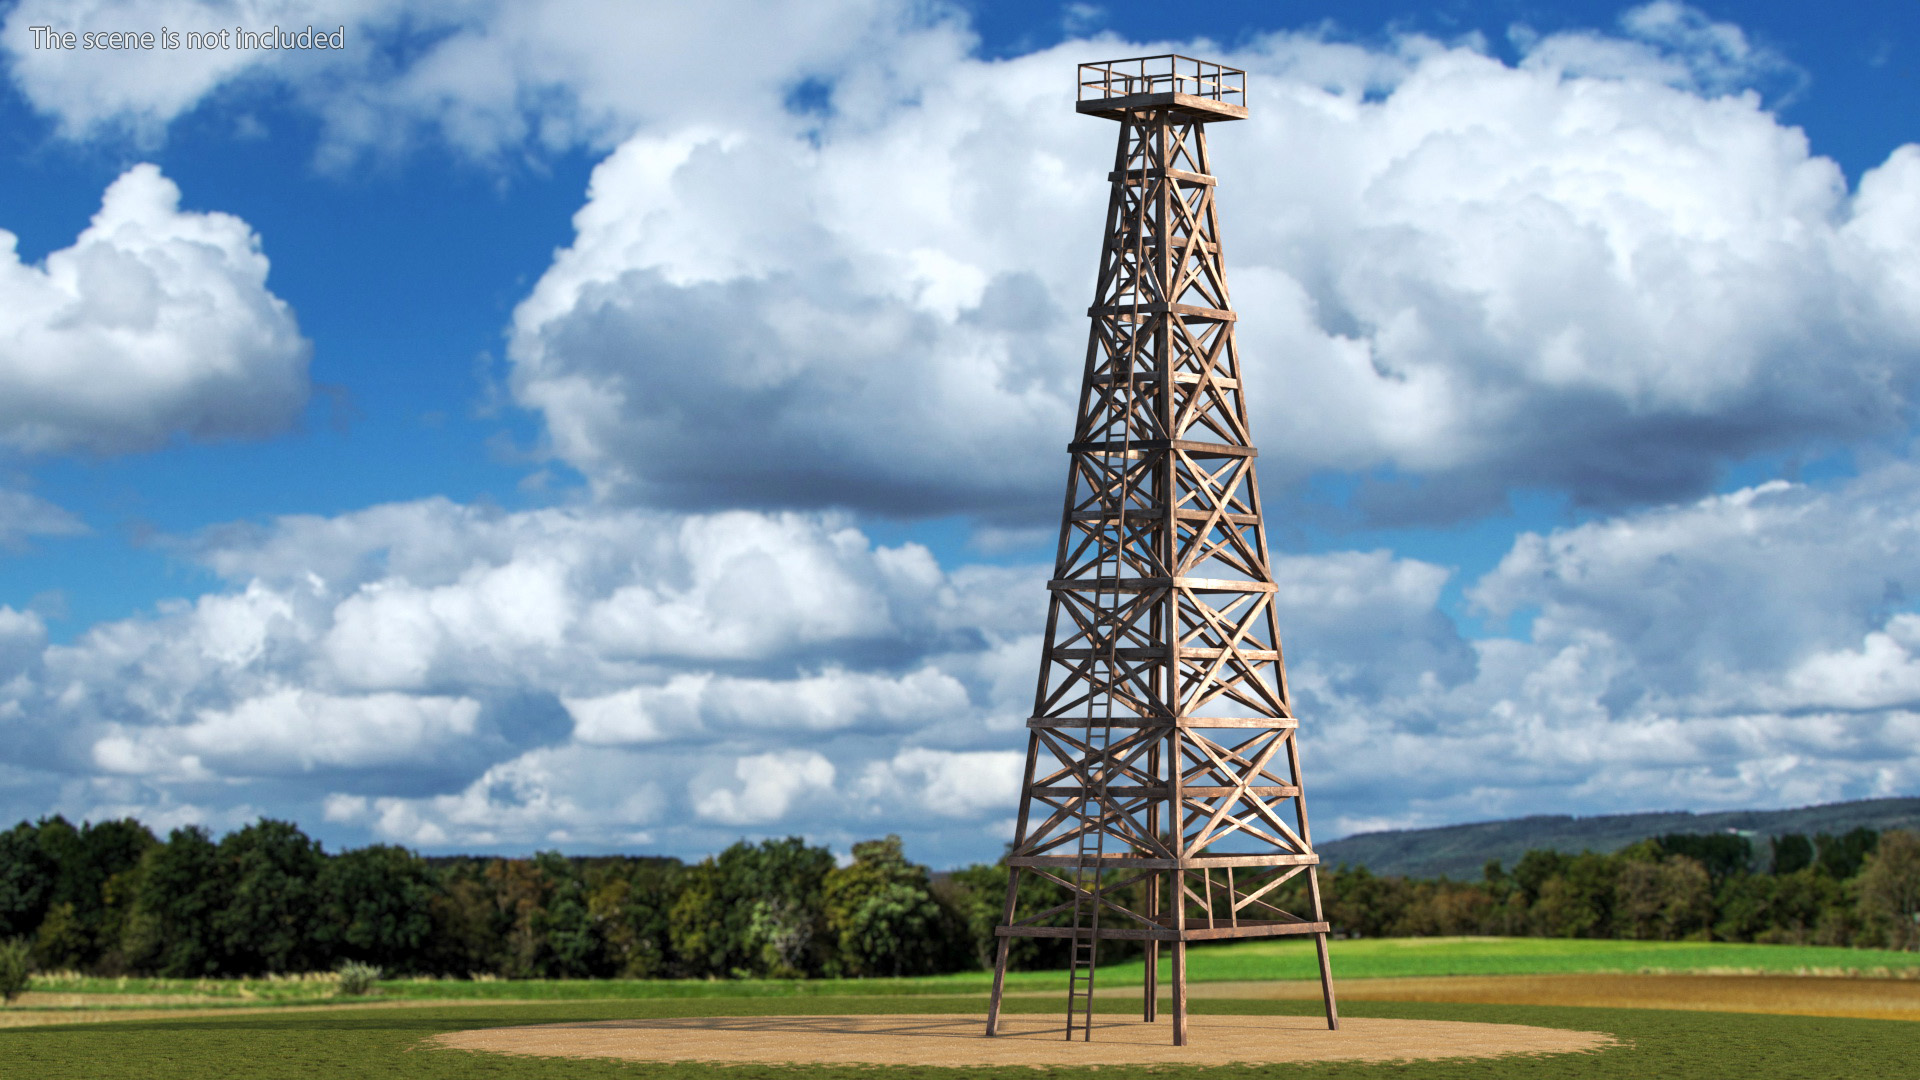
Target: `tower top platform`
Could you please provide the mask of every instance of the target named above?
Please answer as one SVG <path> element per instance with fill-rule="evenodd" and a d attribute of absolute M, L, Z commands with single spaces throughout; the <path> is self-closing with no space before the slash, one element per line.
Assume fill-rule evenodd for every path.
<path fill-rule="evenodd" d="M 1176 54 L 1161 55 L 1079 64 L 1077 112 L 1122 121 L 1132 109 L 1167 108 L 1189 121 L 1202 123 L 1246 118 L 1245 71 Z"/>

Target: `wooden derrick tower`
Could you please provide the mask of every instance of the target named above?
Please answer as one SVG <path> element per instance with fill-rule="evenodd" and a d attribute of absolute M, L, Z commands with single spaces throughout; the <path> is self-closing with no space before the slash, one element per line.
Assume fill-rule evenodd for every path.
<path fill-rule="evenodd" d="M 1173 1044 L 1186 1044 L 1186 946 L 1191 942 L 1306 934 L 1316 939 L 1328 1026 L 1338 1028 L 1322 904 L 1302 787 L 1296 720 L 1290 708 L 1232 311 L 1223 265 L 1205 125 L 1246 117 L 1244 71 L 1168 54 L 1079 66 L 1079 112 L 1119 121 L 1108 211 L 1049 608 L 1004 915 L 1001 921 L 987 1034 L 997 1034 L 1009 945 L 1014 937 L 1069 939 L 1071 966 L 1065 1037 L 1088 1038 L 1100 942 L 1138 940 L 1145 948 L 1144 1020 L 1156 1020 L 1159 947 L 1171 945 Z M 1302 911 L 1280 909 L 1278 887 L 1304 876 Z M 1030 876 L 1051 884 L 1045 903 L 1023 901 L 1019 885 Z"/>

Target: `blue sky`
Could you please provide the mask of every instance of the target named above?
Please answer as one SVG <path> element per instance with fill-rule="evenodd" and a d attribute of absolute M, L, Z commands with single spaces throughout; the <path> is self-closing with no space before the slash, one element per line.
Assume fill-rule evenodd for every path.
<path fill-rule="evenodd" d="M 1109 130 L 1067 104 L 1073 62 L 1176 48 L 1248 68 L 1253 118 L 1214 133 L 1224 218 L 1316 820 L 1323 834 L 1534 813 L 1768 806 L 1919 792 L 1920 476 L 1911 460 L 1920 329 L 1920 115 L 1912 13 L 1900 5 L 1471 4 L 935 5 L 856 0 L 802 6 L 338 3 L 20 4 L 0 6 L 0 225 L 15 246 L 0 262 L 0 744 L 0 817 L 137 815 L 159 826 L 290 817 L 334 845 L 390 840 L 432 850 L 710 851 L 738 837 L 801 833 L 837 847 L 890 831 L 936 864 L 991 857 L 1008 833 L 1096 246 Z M 343 25 L 339 52 L 36 51 L 26 27 L 154 31 Z"/>

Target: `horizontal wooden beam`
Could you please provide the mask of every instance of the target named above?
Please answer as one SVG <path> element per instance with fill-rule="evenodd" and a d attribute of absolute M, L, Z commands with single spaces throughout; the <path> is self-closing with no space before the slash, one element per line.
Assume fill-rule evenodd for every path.
<path fill-rule="evenodd" d="M 1112 171 L 1108 173 L 1109 182 L 1118 182 L 1124 179 L 1129 183 L 1142 180 L 1151 181 L 1164 177 L 1188 184 L 1212 186 L 1218 183 L 1214 176 L 1175 168 L 1147 168 L 1145 169 L 1129 169 L 1124 172 Z M 1209 251 L 1217 251 L 1218 245 L 1211 242 L 1203 242 Z"/>
<path fill-rule="evenodd" d="M 1054 660 L 1068 660 L 1107 657 L 1110 652 L 1118 659 L 1134 660 L 1164 658 L 1169 647 L 1163 646 L 1144 646 L 1140 647 L 1127 647 L 1110 650 L 1103 648 L 1070 648 L 1052 647 L 1047 650 L 1047 655 Z M 1263 662 L 1280 661 L 1280 651 L 1242 648 L 1230 650 L 1215 648 L 1180 648 L 1179 659 L 1215 659 L 1228 654 L 1234 655 L 1249 661 Z"/>
<path fill-rule="evenodd" d="M 1026 725 L 1029 729 L 1064 729 L 1097 727 L 1130 728 L 1233 729 L 1283 730 L 1297 728 L 1299 720 L 1292 717 L 1261 717 L 1243 718 L 1199 717 L 1165 718 L 1126 716 L 1109 718 L 1077 717 L 1050 717 L 1036 716 L 1027 718 Z"/>
<path fill-rule="evenodd" d="M 1195 798 L 1218 798 L 1242 792 L 1272 798 L 1290 798 L 1298 795 L 1301 789 L 1295 785 L 1261 785 L 1242 788 L 1219 786 L 1186 786 L 1181 789 L 1183 796 Z M 1148 797 L 1171 798 L 1173 791 L 1172 784 L 1149 786 L 1109 786 L 1104 793 L 1113 798 L 1144 798 Z M 1056 798 L 1072 798 L 1082 796 L 1087 791 L 1081 785 L 1035 787 L 1031 789 L 1036 796 Z"/>
<path fill-rule="evenodd" d="M 1074 578 L 1049 580 L 1047 588 L 1051 591 L 1118 592 L 1150 592 L 1171 589 L 1193 592 L 1271 593 L 1277 591 L 1276 583 L 1259 581 L 1178 576 L 1170 577 Z"/>
<path fill-rule="evenodd" d="M 1173 869 L 1197 870 L 1233 867 L 1308 866 L 1320 864 L 1317 854 L 1275 854 L 1235 856 L 1192 856 L 1173 858 L 1152 857 L 1118 853 L 1101 856 L 1097 865 L 1102 868 Z M 1008 866 L 1027 866 L 1082 867 L 1094 860 L 1076 855 L 1049 856 L 1045 855 L 1016 856 L 1007 858 Z"/>
<path fill-rule="evenodd" d="M 1076 103 L 1076 112 L 1122 121 L 1129 119 L 1134 112 L 1161 109 L 1182 120 L 1198 125 L 1210 122 L 1225 122 L 1247 118 L 1247 108 L 1204 97 L 1184 93 L 1160 92 L 1081 101 Z"/>
<path fill-rule="evenodd" d="M 1182 304 L 1170 304 L 1164 301 L 1152 301 L 1143 303 L 1119 303 L 1092 305 L 1087 310 L 1087 316 L 1098 318 L 1124 318 L 1129 319 L 1169 314 L 1183 318 L 1220 322 L 1237 322 L 1237 315 L 1233 310 Z"/>
<path fill-rule="evenodd" d="M 1108 386 L 1117 384 L 1150 385 L 1157 383 L 1163 374 L 1163 370 L 1152 368 L 1138 368 L 1130 374 L 1124 376 L 1105 373 L 1089 377 L 1085 382 L 1097 386 Z M 1241 387 L 1238 379 L 1216 374 L 1203 375 L 1189 372 L 1174 372 L 1172 379 L 1175 385 L 1184 388 L 1196 387 L 1204 381 L 1208 385 L 1223 389 L 1237 390 Z"/>
<path fill-rule="evenodd" d="M 1231 457 L 1258 458 L 1258 449 L 1249 446 L 1188 440 L 1140 439 L 1129 442 L 1097 441 L 1091 440 L 1071 442 L 1068 446 L 1069 452 L 1138 456 L 1153 453 L 1176 451 L 1195 457 Z"/>
<path fill-rule="evenodd" d="M 1331 932 L 1328 922 L 1270 922 L 1256 923 L 1241 919 L 1238 926 L 1208 928 L 1194 927 L 1178 930 L 1169 927 L 1141 929 L 1101 926 L 1097 936 L 1104 940 L 1148 940 L 1185 942 L 1282 936 Z M 1046 938 L 1070 938 L 1076 935 L 1073 927 L 1027 926 L 1000 926 L 994 932 L 999 937 Z M 1081 931 L 1082 937 L 1091 936 L 1091 927 Z"/>
<path fill-rule="evenodd" d="M 1120 512 L 1107 510 L 1077 511 L 1068 515 L 1070 521 L 1083 522 L 1115 520 Z M 1127 518 L 1137 520 L 1164 517 L 1165 511 L 1163 506 L 1131 507 L 1125 511 Z M 1175 519 L 1182 521 L 1204 521 L 1215 517 L 1211 511 L 1199 509 L 1180 509 L 1173 512 Z M 1230 524 L 1245 526 L 1260 524 L 1260 515 L 1225 513 L 1218 516 L 1221 520 Z"/>

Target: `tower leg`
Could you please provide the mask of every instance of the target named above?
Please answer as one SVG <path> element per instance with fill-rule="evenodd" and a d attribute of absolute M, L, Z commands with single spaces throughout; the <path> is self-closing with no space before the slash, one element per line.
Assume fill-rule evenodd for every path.
<path fill-rule="evenodd" d="M 1315 938 L 1327 1023 L 1330 1030 L 1338 1030 L 1339 1026 L 1337 1008 L 1332 981 L 1326 933 L 1316 933 Z M 1317 922 L 1325 920 L 1320 890 L 1315 869 L 1310 866 L 1307 871 L 1308 883 L 1312 909 L 1311 918 Z"/>
<path fill-rule="evenodd" d="M 1314 934 L 1317 950 L 1327 1023 L 1330 1030 L 1339 1030 L 1339 1025 L 1337 1009 L 1332 982 L 1326 933 Z"/>
<path fill-rule="evenodd" d="M 1158 941 L 1147 941 L 1144 950 L 1145 962 L 1143 1004 L 1143 1021 L 1151 1023 L 1157 1021 L 1157 979 Z"/>
<path fill-rule="evenodd" d="M 1002 1002 L 1005 972 L 1011 939 L 1003 937 L 998 940 L 988 1017 L 985 1034 L 989 1037 L 997 1035 L 998 1022 Z"/>
<path fill-rule="evenodd" d="M 1157 979 L 1159 952 L 1159 941 L 1149 940 L 1144 943 L 1143 1008 L 1143 1022 L 1157 1022 Z M 1148 877 L 1145 883 L 1146 895 L 1145 909 L 1150 919 L 1157 919 L 1160 913 L 1159 874 L 1155 872 Z M 1150 750 L 1149 757 L 1150 776 L 1156 755 Z M 1149 810 L 1149 827 L 1153 825 L 1155 811 Z"/>
<path fill-rule="evenodd" d="M 1187 944 L 1183 941 L 1172 942 L 1172 981 L 1173 1045 L 1184 1046 L 1188 1044 L 1186 978 Z"/>
<path fill-rule="evenodd" d="M 997 942 L 988 1020 L 985 1034 L 989 1037 L 997 1035 L 999 1018 L 1003 995 L 1004 980 L 1011 942 L 1010 937 L 1001 937 Z M 1018 887 L 1021 870 L 1017 867 L 1009 867 L 1009 882 L 1001 926 L 1012 926 L 1018 894 Z M 1028 771 L 1031 776 L 1035 752 L 1030 745 L 1028 756 Z M 1025 806 L 1023 802 L 1021 831 L 1024 835 Z"/>

